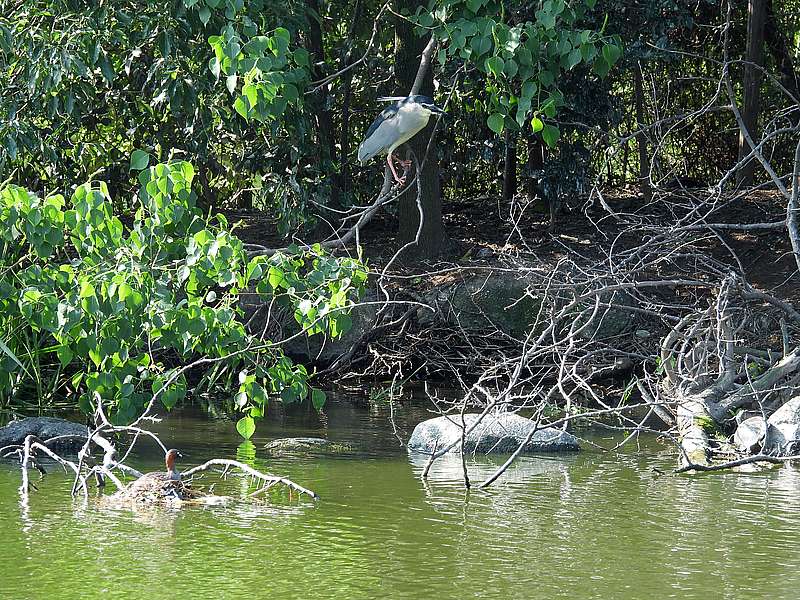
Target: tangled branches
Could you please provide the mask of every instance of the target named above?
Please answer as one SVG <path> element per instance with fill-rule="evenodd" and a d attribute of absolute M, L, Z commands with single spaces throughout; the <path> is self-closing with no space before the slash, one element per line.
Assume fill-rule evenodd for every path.
<path fill-rule="evenodd" d="M 95 415 L 95 428 L 88 428 L 85 435 L 58 436 L 40 440 L 36 435 L 27 435 L 22 444 L 7 446 L 0 449 L 0 457 L 18 456 L 21 468 L 20 502 L 24 506 L 28 506 L 31 488 L 35 487 L 30 480 L 29 470 L 32 466 L 43 476 L 47 473 L 39 458 L 43 455 L 61 465 L 65 470 L 69 469 L 74 475 L 71 493 L 73 497 L 80 493 L 86 501 L 89 497 L 90 482 L 94 477 L 98 488 L 103 488 L 109 479 L 120 493 L 109 498 L 130 499 L 125 493 L 132 488 L 124 483 L 117 474 L 142 478 L 142 474 L 125 463 L 141 439 L 149 438 L 166 453 L 166 447 L 157 435 L 141 426 L 142 422 L 159 420 L 151 414 L 156 398 L 154 398 L 145 413 L 131 425 L 121 426 L 111 424 L 104 412 L 100 400 Z M 190 482 L 195 475 L 211 470 L 220 471 L 224 477 L 233 468 L 260 483 L 259 489 L 250 496 L 262 493 L 279 484 L 292 491 L 309 496 L 314 499 L 319 498 L 314 492 L 286 478 L 265 473 L 239 461 L 215 458 L 187 470 L 181 475 L 180 482 Z M 77 453 L 77 462 L 52 449 L 59 444 L 64 445 L 66 438 L 74 438 L 68 441 L 85 440 Z M 191 489 L 191 499 L 195 502 L 211 501 L 218 502 L 219 498 Z M 110 440 L 110 436 L 124 436 L 131 439 L 123 453 L 118 452 L 116 445 Z M 92 451 L 96 448 L 102 449 L 103 461 L 95 461 Z M 158 502 L 164 500 L 156 495 L 150 495 L 138 500 Z M 182 501 L 182 497 L 176 495 L 175 500 Z"/>

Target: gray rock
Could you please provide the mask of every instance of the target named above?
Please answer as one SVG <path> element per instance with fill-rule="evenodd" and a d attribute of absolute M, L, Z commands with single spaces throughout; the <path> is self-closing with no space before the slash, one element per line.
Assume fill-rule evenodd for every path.
<path fill-rule="evenodd" d="M 23 444 L 25 439 L 29 435 L 33 435 L 44 441 L 55 437 L 69 435 L 82 437 L 58 441 L 51 445 L 52 448 L 60 450 L 79 449 L 85 442 L 87 435 L 87 426 L 55 417 L 28 417 L 10 423 L 4 427 L 0 428 L 0 447 Z"/>
<path fill-rule="evenodd" d="M 495 415 L 487 415 L 466 437 L 465 448 L 468 452 L 491 453 L 512 453 L 524 442 L 535 423 L 518 415 L 509 413 L 502 413 Z M 438 451 L 451 446 L 451 451 L 459 452 L 461 435 L 461 415 L 453 415 L 449 417 L 443 416 L 423 421 L 416 426 L 408 443 L 408 451 L 432 454 L 434 447 Z M 544 428 L 537 431 L 523 449 L 525 453 L 574 451 L 580 450 L 578 441 L 572 434 L 553 428 Z M 474 424 L 480 415 L 476 414 L 465 414 L 464 420 L 468 430 Z"/>
<path fill-rule="evenodd" d="M 788 401 L 769 417 L 764 449 L 768 452 L 780 455 L 788 455 L 796 453 L 800 448 L 800 395 Z"/>
<path fill-rule="evenodd" d="M 320 332 L 311 336 L 295 334 L 302 332 L 291 311 L 273 311 L 271 318 L 278 318 L 283 339 L 289 339 L 281 346 L 287 355 L 305 362 L 310 361 L 317 364 L 329 364 L 348 352 L 354 344 L 358 344 L 373 328 L 376 321 L 379 304 L 360 304 L 354 307 L 349 314 L 352 324 L 351 328 L 341 336 L 335 339 Z M 250 331 L 260 334 L 266 326 L 265 319 L 268 311 L 263 310 L 257 316 L 256 311 L 263 309 L 264 304 L 256 294 L 241 294 L 240 306 L 244 312 L 243 320 L 248 321 L 255 315 L 257 317 L 250 324 Z M 369 302 L 377 299 L 376 294 L 367 294 L 362 301 Z"/>
<path fill-rule="evenodd" d="M 508 273 L 495 273 L 489 276 L 479 275 L 468 277 L 459 283 L 435 288 L 425 295 L 426 302 L 444 312 L 444 317 L 448 322 L 468 330 L 485 332 L 489 328 L 498 328 L 503 332 L 519 339 L 525 337 L 533 327 L 541 329 L 549 323 L 549 319 L 540 317 L 541 300 L 533 291 L 537 285 L 523 277 Z M 580 338 L 587 339 L 595 337 L 606 338 L 617 336 L 637 326 L 637 316 L 623 307 L 598 310 L 592 322 L 581 331 Z M 609 294 L 603 300 L 623 305 L 629 303 L 629 298 L 620 292 Z"/>
<path fill-rule="evenodd" d="M 524 279 L 511 276 L 492 275 L 492 276 L 474 276 L 444 290 L 435 290 L 435 294 L 444 295 L 453 309 L 446 315 L 448 322 L 458 323 L 466 329 L 486 331 L 487 326 L 494 326 L 514 337 L 524 337 L 534 324 L 541 305 L 540 299 L 527 294 L 528 282 Z M 440 307 L 445 306 L 440 302 Z"/>
<path fill-rule="evenodd" d="M 303 437 L 294 437 L 292 438 L 280 438 L 272 441 L 265 445 L 265 449 L 269 454 L 274 455 L 297 453 L 340 454 L 352 451 L 351 447 L 345 444 L 334 442 L 323 438 Z"/>
<path fill-rule="evenodd" d="M 751 452 L 759 446 L 761 446 L 767 431 L 767 423 L 762 416 L 753 416 L 741 422 L 738 426 L 734 436 L 734 444 L 741 450 L 745 452 Z"/>

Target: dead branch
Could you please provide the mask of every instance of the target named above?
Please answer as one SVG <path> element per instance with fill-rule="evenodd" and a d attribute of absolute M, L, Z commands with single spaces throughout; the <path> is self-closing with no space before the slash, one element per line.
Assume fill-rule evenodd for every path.
<path fill-rule="evenodd" d="M 215 466 L 222 466 L 227 469 L 232 468 L 236 468 L 250 476 L 258 479 L 264 482 L 268 487 L 277 484 L 282 484 L 290 489 L 309 496 L 316 500 L 320 497 L 314 492 L 286 478 L 263 473 L 245 464 L 238 461 L 226 459 L 212 459 L 202 464 L 187 470 L 182 473 L 183 478 L 191 478 L 194 474 L 208 470 Z"/>

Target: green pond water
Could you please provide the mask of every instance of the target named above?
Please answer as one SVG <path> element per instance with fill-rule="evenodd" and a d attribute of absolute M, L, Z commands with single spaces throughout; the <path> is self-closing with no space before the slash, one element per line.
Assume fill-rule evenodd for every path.
<path fill-rule="evenodd" d="M 755 474 L 732 473 L 697 476 L 655 475 L 653 467 L 668 471 L 674 466 L 674 452 L 651 436 L 612 455 L 588 447 L 579 455 L 522 457 L 491 490 L 465 493 L 460 480 L 460 459 L 436 463 L 426 484 L 419 478 L 425 459 L 410 457 L 399 443 L 385 412 L 334 402 L 326 408 L 326 423 L 299 414 L 261 427 L 251 445 L 241 445 L 231 422 L 209 420 L 192 408 L 170 416 L 158 427 L 166 443 L 184 450 L 189 466 L 215 456 L 246 460 L 258 468 L 289 477 L 321 494 L 318 502 L 277 492 L 265 503 L 239 502 L 223 507 L 129 510 L 69 498 L 70 479 L 57 469 L 40 482 L 27 507 L 20 506 L 18 467 L 0 462 L 0 598 L 341 598 L 799 598 L 800 586 L 800 471 L 790 466 Z M 351 444 L 359 452 L 344 456 L 267 459 L 261 447 L 272 438 L 298 435 L 321 436 Z M 397 433 L 403 440 L 427 413 L 421 406 L 396 408 Z M 256 489 L 240 478 L 217 483 L 214 492 L 241 498 Z M 501 460 L 482 457 L 468 461 L 474 480 L 488 475 Z M 138 467 L 157 470 L 161 458 L 154 452 L 137 456 Z M 613 435 L 585 433 L 594 442 L 613 446 Z"/>

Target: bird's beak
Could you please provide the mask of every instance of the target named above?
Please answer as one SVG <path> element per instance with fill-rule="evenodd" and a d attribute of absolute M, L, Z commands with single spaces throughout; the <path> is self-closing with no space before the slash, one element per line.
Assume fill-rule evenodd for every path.
<path fill-rule="evenodd" d="M 434 105 L 428 105 L 427 108 L 433 113 L 439 114 L 443 115 L 446 114 L 444 110 Z"/>

